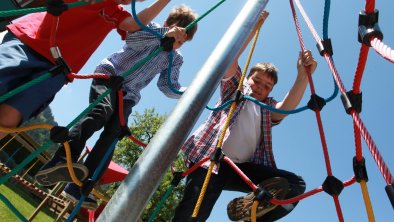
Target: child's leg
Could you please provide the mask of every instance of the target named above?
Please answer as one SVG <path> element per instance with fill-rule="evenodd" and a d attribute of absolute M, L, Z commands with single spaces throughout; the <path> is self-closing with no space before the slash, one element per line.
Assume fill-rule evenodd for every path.
<path fill-rule="evenodd" d="M 22 116 L 20 112 L 13 107 L 7 104 L 3 104 L 0 104 L 0 126 L 2 127 L 9 128 L 13 128 L 17 126 L 21 121 L 22 120 Z M 7 135 L 7 133 L 0 132 L 0 139 L 1 139 Z"/>
<path fill-rule="evenodd" d="M 198 199 L 202 187 L 207 173 L 206 169 L 200 167 L 191 174 L 187 176 L 186 186 L 182 200 L 178 206 L 176 210 L 173 222 L 180 222 L 191 221 L 192 215 Z M 219 197 L 223 189 L 224 182 L 223 181 L 224 177 L 212 174 L 202 203 L 197 216 L 197 221 L 206 221 L 208 218 L 213 208 L 215 203 Z"/>

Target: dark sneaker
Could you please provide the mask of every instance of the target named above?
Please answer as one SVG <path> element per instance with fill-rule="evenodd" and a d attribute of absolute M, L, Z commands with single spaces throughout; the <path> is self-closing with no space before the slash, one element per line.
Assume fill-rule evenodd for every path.
<path fill-rule="evenodd" d="M 227 211 L 229 218 L 233 221 L 251 221 L 251 212 L 255 195 L 254 191 L 245 196 L 236 198 L 229 202 L 227 207 Z M 289 185 L 286 179 L 279 177 L 272 178 L 265 180 L 258 185 L 268 191 L 275 199 L 283 199 L 287 194 L 289 189 Z M 256 210 L 256 218 L 262 217 L 265 214 L 274 209 L 277 205 L 270 203 L 264 204 L 260 203 Z"/>
<path fill-rule="evenodd" d="M 63 192 L 63 193 L 67 199 L 68 199 L 76 204 L 80 199 L 81 198 L 81 194 L 80 187 L 79 187 L 75 184 L 71 183 L 67 185 Z M 85 208 L 91 210 L 96 210 L 98 206 L 95 196 L 92 194 L 90 194 L 86 197 L 85 197 L 84 201 L 81 206 L 83 208 Z"/>
<path fill-rule="evenodd" d="M 47 163 L 45 164 L 35 176 L 35 179 L 40 185 L 45 186 L 50 186 L 55 184 L 59 182 L 73 182 L 68 170 L 66 161 L 64 160 L 59 160 L 52 159 Z M 76 163 L 72 163 L 72 164 L 76 177 L 81 181 L 85 180 L 88 175 L 88 169 L 82 164 Z"/>

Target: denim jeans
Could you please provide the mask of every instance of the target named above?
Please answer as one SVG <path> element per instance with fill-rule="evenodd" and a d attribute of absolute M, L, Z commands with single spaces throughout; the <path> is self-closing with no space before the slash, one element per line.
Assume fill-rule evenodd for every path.
<path fill-rule="evenodd" d="M 212 173 L 208 186 L 197 217 L 197 221 L 206 221 L 208 218 L 218 198 L 223 190 L 238 191 L 247 193 L 253 191 L 238 175 L 228 164 L 223 161 L 220 165 L 219 171 L 217 175 Z M 290 189 L 286 197 L 286 199 L 302 194 L 305 190 L 305 183 L 303 179 L 295 174 L 287 171 L 250 163 L 242 163 L 237 165 L 248 177 L 254 184 L 258 184 L 267 179 L 274 177 L 282 177 L 287 179 L 289 183 Z M 181 221 L 196 221 L 191 219 L 192 214 L 194 209 L 207 173 L 206 169 L 199 167 L 199 168 L 187 176 L 186 187 L 183 198 L 176 210 L 173 220 L 174 222 Z M 296 203 L 295 203 L 277 207 L 260 218 L 256 221 L 264 221 L 266 222 L 278 220 L 292 211 L 297 204 Z M 221 208 L 225 211 L 226 205 Z"/>
<path fill-rule="evenodd" d="M 104 128 L 93 148 L 83 164 L 89 169 L 89 174 L 88 178 L 91 178 L 110 145 L 119 137 L 121 130 L 119 116 L 117 91 L 113 91 L 106 96 L 84 117 L 79 120 L 72 128 L 69 133 L 69 142 L 71 150 L 71 155 L 74 163 L 77 160 L 84 148 L 88 139 L 97 131 L 104 127 Z M 109 87 L 109 80 L 95 79 L 92 82 L 89 99 L 91 103 L 106 91 Z M 124 100 L 123 109 L 125 121 L 126 125 L 129 116 L 135 103 L 129 100 Z M 106 161 L 100 173 L 98 178 L 100 178 L 105 170 L 106 170 L 113 156 L 113 151 Z M 58 157 L 65 157 L 64 147 L 62 145 L 54 155 Z"/>

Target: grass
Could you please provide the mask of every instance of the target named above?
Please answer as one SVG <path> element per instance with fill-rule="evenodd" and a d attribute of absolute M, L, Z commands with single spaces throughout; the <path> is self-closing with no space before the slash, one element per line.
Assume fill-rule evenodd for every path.
<path fill-rule="evenodd" d="M 34 211 L 36 207 L 40 204 L 28 194 L 24 191 L 13 184 L 9 183 L 4 184 L 0 186 L 0 193 L 6 197 L 12 204 L 25 218 L 27 220 Z M 21 220 L 8 208 L 4 202 L 0 201 L 0 222 L 16 222 Z M 54 221 L 55 217 L 49 210 L 43 210 L 45 211 L 40 211 L 33 221 L 36 222 L 45 222 Z"/>

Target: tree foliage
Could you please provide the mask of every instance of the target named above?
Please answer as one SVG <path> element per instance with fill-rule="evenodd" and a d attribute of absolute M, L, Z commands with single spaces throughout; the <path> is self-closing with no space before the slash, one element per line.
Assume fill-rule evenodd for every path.
<path fill-rule="evenodd" d="M 166 117 L 156 113 L 154 109 L 146 109 L 143 114 L 136 112 L 131 115 L 133 119 L 130 128 L 133 136 L 143 143 L 148 144 L 164 121 Z M 113 159 L 117 163 L 127 169 L 130 170 L 145 148 L 134 143 L 130 139 L 126 138 L 117 144 Z M 170 196 L 166 199 L 165 204 L 161 206 L 160 210 L 156 215 L 154 221 L 170 221 L 181 198 L 184 187 L 184 183 L 180 182 L 178 186 L 174 187 Z M 173 178 L 172 170 L 168 170 L 159 187 L 154 194 L 147 205 L 141 217 L 141 221 L 147 221 L 152 215 L 155 209 L 166 192 L 170 189 Z M 186 170 L 181 154 L 179 154 L 171 166 L 177 171 L 182 171 Z M 108 191 L 109 194 L 113 194 L 116 190 L 120 183 L 116 183 L 111 185 Z"/>

